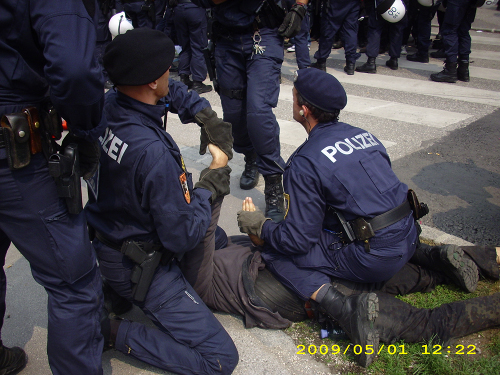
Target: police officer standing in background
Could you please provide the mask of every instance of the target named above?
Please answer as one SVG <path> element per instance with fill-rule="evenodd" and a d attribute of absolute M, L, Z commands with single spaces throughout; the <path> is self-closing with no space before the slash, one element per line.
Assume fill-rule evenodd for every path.
<path fill-rule="evenodd" d="M 375 0 L 367 0 L 364 5 L 368 15 L 368 43 L 366 47 L 367 62 L 360 66 L 356 67 L 355 71 L 367 73 L 376 73 L 376 58 L 379 54 L 382 32 L 388 26 L 389 50 L 390 59 L 386 61 L 386 66 L 393 70 L 398 70 L 398 60 L 400 56 L 404 30 L 407 24 L 407 15 L 403 4 L 400 4 L 401 9 L 398 8 L 395 12 L 391 11 L 395 0 L 384 0 L 379 2 Z M 394 22 L 389 22 L 381 15 L 387 12 L 394 12 Z M 404 11 L 405 13 L 401 19 L 397 16 Z"/>
<path fill-rule="evenodd" d="M 207 47 L 208 42 L 207 35 L 207 18 L 205 9 L 196 5 L 189 0 L 172 0 L 168 3 L 174 13 L 173 19 L 176 35 L 179 43 L 182 48 L 179 58 L 178 71 L 181 81 L 199 94 L 212 91 L 212 86 L 203 83 L 207 76 L 207 68 L 203 53 L 203 49 Z M 192 76 L 192 81 L 189 77 Z"/>
<path fill-rule="evenodd" d="M 436 73 L 430 75 L 431 80 L 438 82 L 443 82 L 454 83 L 458 80 L 466 82 L 470 82 L 469 67 L 469 56 L 471 52 L 471 40 L 469 32 L 476 15 L 476 0 L 447 0 L 443 23 L 441 27 L 441 32 L 446 58 L 443 71 Z"/>
<path fill-rule="evenodd" d="M 220 96 L 225 120 L 233 124 L 234 150 L 245 155 L 245 169 L 240 180 L 240 187 L 246 190 L 254 188 L 258 184 L 259 171 L 264 175 L 265 184 L 266 216 L 276 221 L 281 221 L 284 216 L 284 207 L 282 175 L 285 164 L 280 155 L 279 126 L 271 108 L 277 107 L 279 94 L 281 66 L 284 58 L 283 37 L 292 37 L 299 31 L 306 12 L 305 5 L 307 1 L 295 3 L 286 15 L 284 9 L 278 5 L 279 1 L 271 0 L 191 0 L 205 8 L 213 7 L 213 31 L 216 39 L 215 58 L 218 81 L 218 92 Z"/>
<path fill-rule="evenodd" d="M 94 55 L 96 31 L 93 21 L 95 1 L 55 1 L 5 0 L 0 3 L 0 112 L 2 124 L 0 139 L 0 256 L 3 262 L 11 241 L 30 263 L 33 278 L 48 292 L 48 328 L 47 351 L 52 374 L 102 374 L 101 359 L 103 341 L 100 331 L 100 318 L 102 302 L 101 280 L 92 246 L 89 240 L 84 213 L 69 213 L 65 200 L 59 198 L 54 178 L 50 176 L 46 158 L 52 152 L 50 138 L 60 136 L 60 115 L 67 121 L 69 132 L 63 142 L 63 146 L 71 143 L 78 146 L 81 174 L 88 178 L 97 166 L 98 150 L 95 140 L 100 136 L 106 124 L 101 119 L 103 100 L 103 82 L 101 72 Z M 0 372 L 10 373 L 24 366 L 28 358 L 21 348 L 8 348 L 0 346 Z M 2 267 L 0 278 L 0 319 L 3 324 L 5 309 L 6 278 Z M 81 181 L 76 170 L 71 175 L 79 186 Z"/>
<path fill-rule="evenodd" d="M 330 0 L 322 7 L 321 28 L 318 50 L 314 56 L 317 61 L 310 66 L 320 69 L 326 72 L 326 61 L 331 52 L 332 47 L 336 33 L 341 30 L 343 35 L 346 63 L 344 70 L 349 76 L 354 74 L 356 60 L 361 56 L 357 51 L 357 46 L 359 22 L 358 20 L 361 8 L 361 2 L 357 0 Z"/>

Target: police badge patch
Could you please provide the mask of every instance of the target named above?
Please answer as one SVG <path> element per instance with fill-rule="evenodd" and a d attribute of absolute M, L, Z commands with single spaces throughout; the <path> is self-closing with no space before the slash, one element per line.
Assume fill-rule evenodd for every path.
<path fill-rule="evenodd" d="M 180 175 L 179 178 L 184 196 L 185 199 L 188 204 L 190 203 L 190 195 L 187 180 L 186 173 L 184 173 Z"/>

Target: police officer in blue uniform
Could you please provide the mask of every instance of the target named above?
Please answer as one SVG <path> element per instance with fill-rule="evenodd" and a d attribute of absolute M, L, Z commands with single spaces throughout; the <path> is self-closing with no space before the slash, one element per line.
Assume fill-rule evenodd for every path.
<path fill-rule="evenodd" d="M 240 180 L 240 187 L 247 190 L 255 187 L 258 183 L 259 171 L 265 178 L 266 215 L 276 221 L 282 220 L 284 214 L 282 176 L 285 164 L 280 155 L 279 126 L 272 110 L 278 104 L 281 66 L 284 58 L 283 45 L 283 37 L 292 37 L 299 31 L 306 12 L 304 5 L 307 1 L 295 4 L 286 16 L 278 1 L 270 0 L 192 0 L 204 8 L 213 8 L 213 31 L 216 37 L 215 62 L 217 72 L 218 88 L 224 114 L 224 120 L 233 124 L 234 150 L 245 155 L 245 169 Z"/>
<path fill-rule="evenodd" d="M 40 138 L 51 127 L 50 116 L 57 123 L 61 115 L 67 122 L 70 132 L 63 143 L 70 139 L 80 147 L 80 164 L 86 177 L 97 164 L 98 155 L 92 152 L 95 141 L 107 125 L 101 119 L 103 99 L 103 81 L 99 66 L 94 56 L 96 30 L 93 22 L 94 2 L 71 1 L 65 2 L 53 1 L 7 0 L 0 3 L 0 115 L 2 119 L 0 138 L 0 256 L 3 262 L 11 241 L 29 262 L 33 277 L 48 292 L 48 330 L 47 351 L 51 371 L 55 374 L 102 374 L 101 357 L 103 341 L 100 331 L 100 318 L 102 302 L 101 281 L 94 252 L 88 237 L 87 227 L 84 213 L 70 215 L 64 199 L 59 198 L 54 178 L 50 176 L 47 161 L 42 150 L 48 151 L 50 144 Z M 26 364 L 26 355 L 21 348 L 7 348 L 2 345 L 0 349 L 0 372 L 12 373 Z M 6 278 L 2 267 L 0 282 L 0 316 L 2 324 L 5 312 Z M 53 106 L 49 113 L 43 109 L 49 98 Z"/>
<path fill-rule="evenodd" d="M 125 11 L 129 19 L 131 19 L 134 28 L 146 27 L 154 29 L 161 20 L 165 11 L 167 0 L 118 0 L 116 3 L 116 8 L 117 12 Z"/>
<path fill-rule="evenodd" d="M 430 75 L 431 80 L 438 82 L 443 82 L 454 83 L 458 80 L 465 82 L 470 82 L 469 67 L 469 56 L 471 52 L 471 40 L 469 32 L 476 15 L 476 0 L 448 0 L 446 3 L 446 10 L 441 31 L 446 58 L 444 68 L 441 72 Z"/>
<path fill-rule="evenodd" d="M 403 33 L 407 23 L 408 17 L 406 13 L 403 18 L 397 22 L 393 23 L 387 21 L 378 13 L 380 8 L 384 8 L 383 12 L 387 11 L 394 0 L 387 0 L 381 1 L 369 0 L 364 2 L 368 17 L 368 43 L 366 47 L 367 62 L 360 66 L 356 67 L 355 71 L 367 73 L 376 73 L 376 58 L 379 54 L 381 37 L 384 28 L 388 27 L 389 47 L 389 51 L 390 59 L 386 61 L 386 66 L 393 70 L 398 70 L 398 60 L 401 54 L 401 49 L 403 37 Z"/>
<path fill-rule="evenodd" d="M 357 51 L 357 45 L 359 22 L 358 20 L 361 8 L 361 2 L 357 0 L 331 0 L 322 8 L 321 27 L 321 32 L 318 50 L 314 56 L 317 61 L 311 65 L 313 67 L 326 71 L 326 61 L 331 52 L 336 32 L 342 29 L 346 62 L 344 70 L 348 75 L 354 75 L 355 61 L 361 56 Z"/>
<path fill-rule="evenodd" d="M 100 140 L 102 151 L 99 170 L 90 183 L 89 203 L 86 207 L 88 222 L 95 231 L 94 245 L 98 256 L 101 272 L 115 292 L 139 306 L 159 329 L 126 320 L 107 319 L 103 324 L 103 333 L 108 346 L 163 369 L 181 374 L 231 374 L 238 361 L 238 353 L 230 337 L 183 276 L 176 258 L 195 247 L 205 236 L 211 217 L 211 202 L 229 193 L 229 168 L 226 163 L 231 155 L 232 142 L 230 124 L 222 122 L 211 109 L 208 102 L 193 91 L 189 92 L 184 84 L 169 79 L 169 69 L 174 57 L 174 43 L 161 31 L 139 28 L 118 36 L 108 45 L 104 57 L 104 65 L 117 89 L 107 92 L 104 112 L 109 125 Z M 166 117 L 166 109 L 178 114 L 184 123 L 197 121 L 202 126 L 202 144 L 200 152 L 204 153 L 209 142 L 214 159 L 210 167 L 201 172 L 200 180 L 194 187 L 176 143 L 163 128 L 162 116 Z M 218 144 L 224 152 L 213 145 Z"/>
<path fill-rule="evenodd" d="M 182 50 L 179 56 L 179 61 L 178 72 L 182 82 L 186 84 L 189 89 L 193 89 L 199 94 L 212 91 L 212 86 L 203 83 L 207 76 L 207 68 L 203 52 L 208 43 L 207 34 L 207 21 L 206 10 L 196 5 L 189 0 L 174 0 L 169 3 L 176 6 L 172 8 L 174 13 L 173 18 L 176 34 Z M 192 81 L 189 77 L 192 76 Z"/>
<path fill-rule="evenodd" d="M 306 14 L 302 20 L 300 30 L 291 40 L 293 40 L 294 51 L 296 56 L 296 62 L 299 69 L 308 68 L 311 64 L 309 49 L 310 43 L 310 16 L 309 12 L 308 5 L 304 5 L 306 9 Z M 287 7 L 291 9 L 295 4 L 295 0 L 286 0 Z"/>
<path fill-rule="evenodd" d="M 303 125 L 310 137 L 289 159 L 284 176 L 284 186 L 288 204 L 285 220 L 280 223 L 273 223 L 257 212 L 240 212 L 238 218 L 241 231 L 258 236 L 265 241 L 263 256 L 267 266 L 283 283 L 305 300 L 311 298 L 319 302 L 334 319 L 338 320 L 355 344 L 370 345 L 378 341 L 372 324 L 377 315 L 378 305 L 376 294 L 367 293 L 347 299 L 330 286 L 330 278 L 335 277 L 356 282 L 373 283 L 387 280 L 403 267 L 413 255 L 418 241 L 417 230 L 407 198 L 408 187 L 400 182 L 392 170 L 387 152 L 379 140 L 369 132 L 338 121 L 338 114 L 347 104 L 347 96 L 341 84 L 331 75 L 317 69 L 298 70 L 293 90 L 294 100 L 293 111 L 294 119 Z M 361 358 L 360 363 L 366 363 L 367 358 Z"/>

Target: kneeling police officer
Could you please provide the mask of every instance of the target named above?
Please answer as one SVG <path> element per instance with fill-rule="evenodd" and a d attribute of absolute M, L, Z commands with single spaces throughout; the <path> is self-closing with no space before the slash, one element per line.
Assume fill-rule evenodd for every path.
<path fill-rule="evenodd" d="M 231 338 L 186 280 L 179 267 L 177 258 L 197 245 L 205 234 L 211 218 L 211 202 L 229 193 L 229 168 L 226 163 L 232 155 L 231 126 L 218 118 L 206 100 L 193 91 L 188 93 L 184 84 L 169 79 L 169 70 L 174 57 L 174 43 L 162 32 L 140 27 L 117 36 L 107 47 L 104 57 L 104 66 L 117 89 L 107 92 L 104 112 L 109 125 L 100 140 L 102 151 L 99 170 L 90 183 L 89 203 L 86 207 L 88 222 L 95 231 L 94 243 L 102 273 L 110 287 L 121 296 L 134 303 L 154 322 L 158 329 L 125 320 L 107 319 L 102 323 L 102 331 L 108 346 L 165 370 L 181 374 L 231 374 L 238 362 L 238 353 Z M 193 187 L 190 173 L 186 170 L 179 148 L 169 134 L 162 128 L 167 118 L 166 108 L 178 114 L 182 122 L 196 122 L 202 126 L 202 154 L 208 145 L 213 156 L 212 165 L 201 172 L 200 181 Z"/>

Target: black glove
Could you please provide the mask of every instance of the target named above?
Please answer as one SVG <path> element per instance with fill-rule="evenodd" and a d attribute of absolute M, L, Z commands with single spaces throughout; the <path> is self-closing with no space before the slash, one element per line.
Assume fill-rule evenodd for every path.
<path fill-rule="evenodd" d="M 86 180 L 90 179 L 94 175 L 97 170 L 99 164 L 100 152 L 100 147 L 97 141 L 93 142 L 90 142 L 82 138 L 77 137 L 70 133 L 68 133 L 62 142 L 62 151 L 71 143 L 75 143 L 78 147 L 80 175 Z"/>
<path fill-rule="evenodd" d="M 237 214 L 237 221 L 241 232 L 251 235 L 254 235 L 260 238 L 262 230 L 263 225 L 267 220 L 271 220 L 270 218 L 266 218 L 261 211 L 246 211 L 240 210 Z"/>
<path fill-rule="evenodd" d="M 230 194 L 230 175 L 231 169 L 229 166 L 225 166 L 225 167 L 213 169 L 205 168 L 200 174 L 200 180 L 195 184 L 195 188 L 203 188 L 208 190 L 212 192 L 211 202 L 214 202 L 216 198 L 224 196 Z"/>
<path fill-rule="evenodd" d="M 233 144 L 232 129 L 231 124 L 217 117 L 217 114 L 210 107 L 206 107 L 195 115 L 195 119 L 201 127 L 200 144 L 200 154 L 204 156 L 209 142 L 217 146 L 227 155 L 229 160 L 231 160 L 233 156 L 232 149 Z"/>
<path fill-rule="evenodd" d="M 301 29 L 301 23 L 306 13 L 305 5 L 300 4 L 295 4 L 286 15 L 284 21 L 278 29 L 279 35 L 285 38 L 290 38 L 298 34 Z"/>

